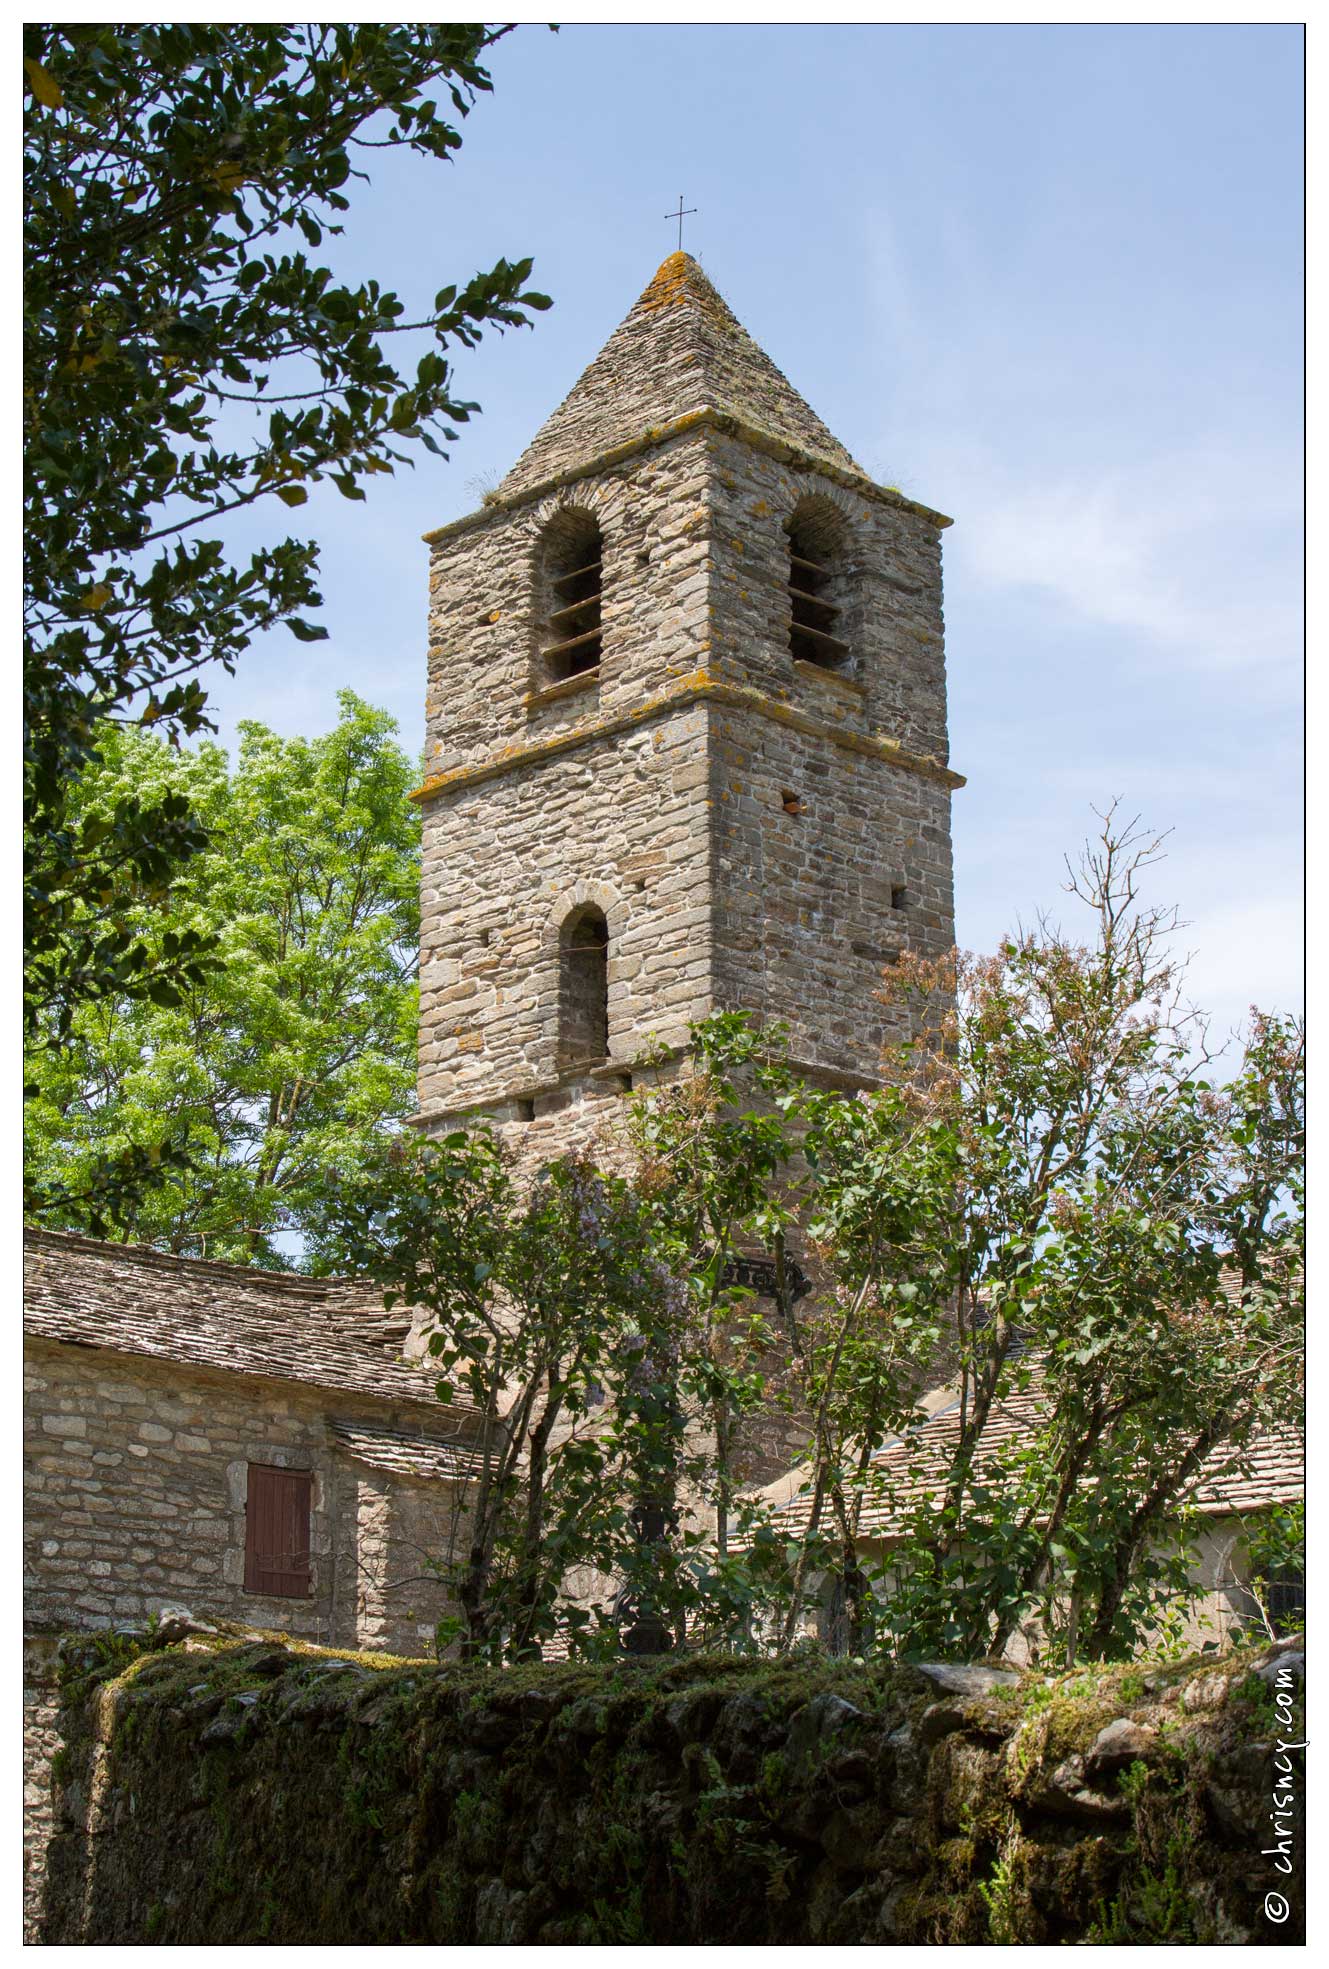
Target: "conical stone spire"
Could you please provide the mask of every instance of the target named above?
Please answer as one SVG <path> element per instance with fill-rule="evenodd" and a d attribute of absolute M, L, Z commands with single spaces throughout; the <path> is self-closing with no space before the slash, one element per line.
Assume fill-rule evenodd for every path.
<path fill-rule="evenodd" d="M 614 448 L 704 409 L 721 412 L 843 470 L 867 476 L 737 320 L 693 257 L 678 251 L 664 261 L 637 303 L 516 463 L 499 488 L 500 497 L 516 496 L 555 476 L 587 464 Z"/>

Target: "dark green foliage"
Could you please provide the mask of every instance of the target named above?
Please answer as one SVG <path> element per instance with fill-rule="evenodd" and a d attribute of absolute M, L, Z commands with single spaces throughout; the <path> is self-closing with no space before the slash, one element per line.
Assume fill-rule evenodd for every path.
<path fill-rule="evenodd" d="M 829 1612 L 847 1649 L 960 1660 L 1002 1655 L 1020 1629 L 1047 1661 L 1120 1660 L 1165 1638 L 1180 1646 L 1197 1588 L 1188 1506 L 1201 1473 L 1222 1455 L 1237 1469 L 1253 1437 L 1297 1428 L 1302 1403 L 1304 1055 L 1299 1021 L 1253 1012 L 1243 1055 L 1226 1085 L 1209 1079 L 1189 1019 L 1175 1010 L 1181 975 L 1171 952 L 1172 913 L 1142 907 L 1138 887 L 1159 846 L 1109 816 L 1070 881 L 1093 926 L 1083 946 L 1044 920 L 989 958 L 901 959 L 883 990 L 911 1033 L 884 1061 L 885 1086 L 853 1096 L 800 1085 L 783 1060 L 781 1033 L 733 1013 L 693 1028 L 696 1075 L 633 1095 L 633 1130 L 660 1251 L 692 1292 L 680 1377 L 712 1424 L 715 1452 L 705 1487 L 717 1510 L 717 1578 L 736 1613 L 759 1603 L 787 1647 L 805 1620 Z M 752 1415 L 781 1403 L 801 1417 L 807 1445 L 799 1522 L 736 1496 L 733 1446 Z M 746 1245 L 774 1258 L 773 1316 L 732 1286 L 726 1260 Z M 919 1392 L 950 1390 L 950 1435 L 920 1427 Z M 788 1292 L 788 1243 L 817 1268 L 817 1290 L 804 1298 Z"/>
<path fill-rule="evenodd" d="M 256 632 L 283 621 L 304 641 L 325 635 L 303 613 L 318 606 L 315 545 L 289 537 L 236 562 L 203 528 L 270 495 L 293 509 L 323 477 L 362 500 L 365 479 L 407 461 L 414 442 L 437 454 L 476 407 L 458 398 L 444 350 L 473 344 L 485 328 L 523 324 L 548 301 L 527 288 L 531 262 L 502 260 L 461 287 L 445 286 L 417 321 L 374 279 L 344 287 L 311 257 L 349 208 L 351 186 L 375 147 L 404 147 L 443 161 L 460 145 L 457 124 L 490 81 L 480 58 L 500 32 L 469 24 L 28 25 L 24 31 L 26 201 L 24 407 L 26 449 L 25 810 L 28 854 L 27 1013 L 43 1042 L 63 1045 L 79 1004 L 127 992 L 158 1005 L 176 1004 L 217 951 L 209 937 L 149 940 L 129 921 L 130 906 L 161 897 L 172 872 L 201 851 L 205 834 L 184 801 L 126 798 L 95 822 L 70 810 L 69 788 L 98 752 L 105 719 L 128 720 L 176 739 L 208 728 L 202 675 L 216 663 L 230 671 Z M 424 345 L 408 373 L 390 351 L 393 335 Z"/>
<path fill-rule="evenodd" d="M 467 1657 L 522 1659 L 559 1629 L 576 1649 L 615 1650 L 628 1619 L 673 1627 L 682 1621 L 679 1568 L 700 1534 L 675 1546 L 662 1535 L 671 1518 L 671 1490 L 681 1458 L 683 1420 L 672 1394 L 670 1367 L 681 1321 L 680 1292 L 655 1253 L 651 1219 L 626 1181 L 569 1155 L 523 1183 L 496 1138 L 479 1129 L 427 1142 L 392 1140 L 363 1155 L 358 1168 L 329 1183 L 311 1224 L 321 1262 L 379 1283 L 387 1306 L 402 1301 L 425 1314 L 439 1401 L 468 1417 L 477 1463 L 474 1481 L 460 1500 L 451 1551 L 436 1556 L 460 1610 L 439 1638 L 458 1636 Z M 589 1566 L 616 1585 L 593 1610 L 563 1598 L 568 1573 Z"/>
<path fill-rule="evenodd" d="M 1303 1624 L 1306 1569 L 1305 1506 L 1299 1503 L 1254 1517 L 1245 1529 L 1249 1568 L 1249 1588 L 1258 1611 L 1259 1623 L 1269 1634 L 1285 1632 Z M 1289 1616 L 1279 1604 L 1280 1599 L 1287 1599 L 1294 1608 L 1300 1601 L 1301 1617 Z"/>

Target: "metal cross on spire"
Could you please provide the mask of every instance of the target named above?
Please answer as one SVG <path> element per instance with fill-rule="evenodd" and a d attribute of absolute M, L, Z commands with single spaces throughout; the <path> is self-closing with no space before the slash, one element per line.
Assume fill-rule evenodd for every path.
<path fill-rule="evenodd" d="M 663 216 L 678 220 L 678 250 L 682 252 L 682 224 L 684 217 L 694 215 L 698 208 L 690 208 L 684 209 L 682 193 L 679 197 L 679 207 L 677 212 L 673 211 Z"/>

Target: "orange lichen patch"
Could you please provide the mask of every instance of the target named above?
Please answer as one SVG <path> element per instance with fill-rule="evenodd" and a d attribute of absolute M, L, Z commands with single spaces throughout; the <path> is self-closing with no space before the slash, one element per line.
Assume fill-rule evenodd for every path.
<path fill-rule="evenodd" d="M 728 307 L 696 261 L 685 252 L 676 252 L 665 259 L 638 301 L 636 311 L 653 313 L 683 304 L 693 305 L 716 326 L 732 333 L 741 327 Z"/>
<path fill-rule="evenodd" d="M 680 251 L 668 256 L 662 263 L 640 298 L 638 305 L 643 308 L 654 310 L 674 305 L 685 298 L 687 292 L 689 267 L 694 264 L 688 255 Z"/>

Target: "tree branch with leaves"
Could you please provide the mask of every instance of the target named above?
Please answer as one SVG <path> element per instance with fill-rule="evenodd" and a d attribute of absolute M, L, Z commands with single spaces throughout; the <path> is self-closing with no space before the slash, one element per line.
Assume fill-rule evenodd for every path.
<path fill-rule="evenodd" d="M 549 301 L 529 286 L 530 260 L 506 261 L 439 291 L 417 320 L 374 278 L 346 286 L 309 255 L 340 231 L 369 152 L 388 147 L 444 163 L 462 142 L 458 126 L 492 84 L 483 57 L 510 30 L 458 24 L 98 24 L 25 26 L 25 269 L 24 273 L 26 1005 L 30 1032 L 46 1047 L 68 1042 L 77 1008 L 106 995 L 175 1003 L 221 956 L 215 941 L 150 939 L 131 920 L 206 843 L 190 809 L 127 796 L 95 824 L 71 808 L 71 788 L 101 752 L 109 720 L 179 740 L 210 729 L 203 678 L 215 665 L 230 672 L 255 635 L 283 622 L 302 640 L 320 639 L 315 543 L 288 538 L 235 561 L 210 529 L 223 516 L 270 499 L 297 509 L 322 478 L 356 501 L 372 477 L 411 462 L 416 445 L 440 456 L 478 406 L 459 395 L 450 351 L 472 347 L 484 332 L 526 325 Z M 408 370 L 392 346 L 401 338 L 427 344 Z"/>

